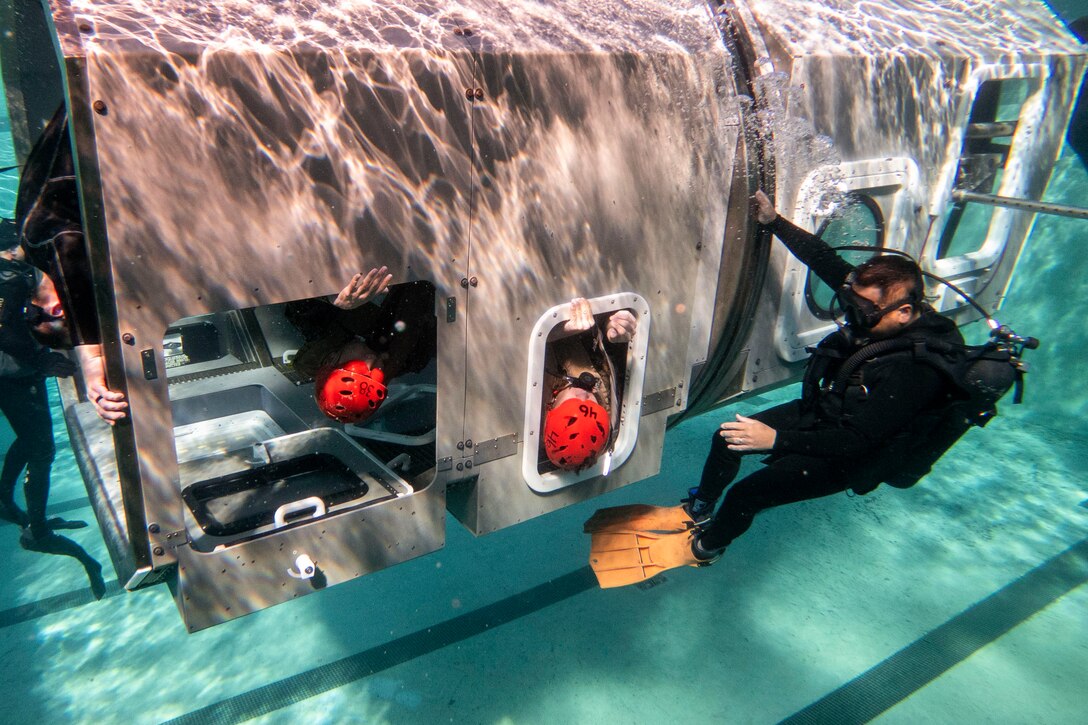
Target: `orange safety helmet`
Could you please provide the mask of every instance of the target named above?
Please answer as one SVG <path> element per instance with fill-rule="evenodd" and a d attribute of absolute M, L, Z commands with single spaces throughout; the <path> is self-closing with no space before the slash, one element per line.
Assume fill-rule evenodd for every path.
<path fill-rule="evenodd" d="M 372 415 L 384 401 L 387 391 L 382 370 L 377 368 L 370 368 L 368 364 L 361 360 L 352 360 L 333 368 L 325 368 L 318 373 L 315 379 L 315 398 L 320 409 L 329 417 L 343 423 L 356 423 L 364 420 Z"/>
<path fill-rule="evenodd" d="M 570 398 L 548 412 L 545 419 L 544 432 L 544 446 L 547 457 L 557 467 L 567 470 L 576 470 L 592 463 L 609 442 L 610 422 L 606 409 L 596 401 Z"/>

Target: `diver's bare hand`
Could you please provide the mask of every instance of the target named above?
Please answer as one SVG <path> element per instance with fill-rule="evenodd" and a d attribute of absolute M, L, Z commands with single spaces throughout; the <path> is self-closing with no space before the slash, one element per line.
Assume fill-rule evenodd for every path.
<path fill-rule="evenodd" d="M 767 195 L 762 190 L 758 190 L 752 197 L 755 215 L 758 222 L 765 225 L 774 222 L 778 215 L 773 204 Z"/>
<path fill-rule="evenodd" d="M 571 334 L 585 331 L 594 328 L 595 322 L 589 302 L 584 298 L 574 298 L 570 304 L 570 316 L 563 328 L 564 332 Z"/>
<path fill-rule="evenodd" d="M 128 405 L 123 394 L 109 389 L 101 384 L 89 385 L 87 390 L 88 398 L 92 403 L 98 416 L 112 426 L 126 417 Z"/>
<path fill-rule="evenodd" d="M 109 389 L 105 381 L 104 364 L 101 345 L 83 345 L 75 347 L 88 399 L 93 405 L 98 416 L 112 426 L 126 417 L 128 406 L 124 394 Z"/>
<path fill-rule="evenodd" d="M 772 450 L 776 439 L 776 431 L 772 428 L 757 420 L 736 414 L 736 422 L 726 422 L 721 424 L 721 430 L 720 434 L 726 441 L 730 450 L 739 451 L 751 451 Z"/>
<path fill-rule="evenodd" d="M 637 318 L 628 310 L 620 310 L 610 316 L 607 325 L 606 332 L 606 336 L 609 341 L 616 343 L 622 343 L 630 341 L 634 337 L 637 327 Z"/>
<path fill-rule="evenodd" d="M 371 269 L 365 276 L 361 273 L 356 273 L 348 284 L 338 295 L 332 304 L 338 308 L 348 310 L 357 308 L 374 296 L 387 291 L 392 276 L 385 265 L 380 268 Z"/>

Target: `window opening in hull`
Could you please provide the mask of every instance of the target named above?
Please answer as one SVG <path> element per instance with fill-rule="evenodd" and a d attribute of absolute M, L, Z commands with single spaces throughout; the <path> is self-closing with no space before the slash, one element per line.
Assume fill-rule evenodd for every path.
<path fill-rule="evenodd" d="M 620 412 L 611 408 L 622 404 L 626 387 L 628 342 L 616 343 L 607 341 L 603 335 L 598 335 L 596 330 L 572 336 L 560 336 L 561 325 L 556 325 L 549 333 L 545 353 L 544 377 L 542 387 L 540 430 L 547 430 L 545 425 L 552 402 L 563 389 L 583 385 L 593 388 L 589 392 L 608 417 L 617 423 L 607 422 L 608 433 L 603 437 L 606 442 L 618 435 Z M 543 436 L 538 448 L 537 473 L 544 474 L 561 470 L 547 457 Z M 607 329 L 608 319 L 614 311 L 593 315 L 599 330 Z M 601 447 L 607 450 L 607 444 Z"/>
<path fill-rule="evenodd" d="M 351 310 L 340 309 L 322 297 L 185 318 L 169 326 L 164 338 L 180 485 L 194 547 L 204 551 L 411 493 L 430 482 L 425 476 L 435 465 L 436 385 L 436 329 L 433 286 L 425 281 L 394 285 L 387 293 Z"/>
<path fill-rule="evenodd" d="M 973 103 L 954 185 L 956 190 L 988 194 L 1000 194 L 1014 138 L 1024 105 L 1037 86 L 1037 81 L 1025 78 L 988 79 L 980 85 Z M 979 251 L 985 245 L 995 208 L 990 205 L 960 201 L 954 202 L 942 232 L 936 255 L 937 260 L 962 256 Z"/>
<path fill-rule="evenodd" d="M 825 220 L 817 230 L 817 236 L 833 247 L 847 245 L 874 247 L 883 247 L 885 229 L 883 216 L 879 206 L 873 198 L 866 194 L 850 193 L 832 215 Z M 822 320 L 830 320 L 835 317 L 831 307 L 835 292 L 809 270 L 805 290 L 806 304 L 813 315 Z M 858 251 L 841 251 L 839 255 L 855 266 L 869 259 L 874 255 Z"/>

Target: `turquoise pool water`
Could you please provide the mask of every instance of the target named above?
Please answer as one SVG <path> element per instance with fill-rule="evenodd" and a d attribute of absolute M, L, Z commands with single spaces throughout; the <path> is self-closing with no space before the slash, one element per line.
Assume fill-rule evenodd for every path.
<path fill-rule="evenodd" d="M 639 501 L 667 504 L 699 476 L 708 437 L 727 412 L 717 411 L 682 424 L 666 437 L 666 471 L 652 479 L 477 540 L 449 518 L 445 550 L 196 635 L 186 635 L 166 587 L 124 594 L 111 579 L 107 598 L 94 602 L 76 561 L 22 551 L 13 526 L 0 526 L 0 681 L 8 694 L 0 722 L 119 722 L 544 723 L 776 722 L 916 722 L 1080 723 L 1088 704 L 1088 445 L 1082 429 L 1088 408 L 1082 302 L 1088 298 L 1087 223 L 1042 216 L 1036 223 L 1000 318 L 1021 332 L 1041 337 L 1044 347 L 1033 353 L 1025 406 L 1003 405 L 1002 415 L 983 431 L 972 431 L 922 485 L 905 493 L 882 489 L 868 497 L 834 497 L 769 512 L 711 569 L 672 572 L 650 588 L 600 591 L 585 567 L 587 544 L 580 525 L 597 507 Z M 69 535 L 102 562 L 109 561 L 57 414 L 58 453 L 51 512 L 92 524 Z M 1082 207 L 1088 196 L 1088 168 L 1067 146 L 1045 198 Z M 727 413 L 753 411 L 797 392 L 790 388 L 734 406 Z M 10 210 L 13 177 L 0 175 L 0 214 Z M 1071 18 L 1088 13 L 1086 3 L 1053 3 Z M 10 149 L 0 135 L 0 167 L 10 163 Z"/>

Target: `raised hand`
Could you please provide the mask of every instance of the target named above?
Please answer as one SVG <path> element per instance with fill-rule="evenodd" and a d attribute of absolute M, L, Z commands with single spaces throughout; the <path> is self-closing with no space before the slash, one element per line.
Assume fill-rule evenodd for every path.
<path fill-rule="evenodd" d="M 755 216 L 760 224 L 771 224 L 777 218 L 778 214 L 773 204 L 767 195 L 761 190 L 757 190 L 752 198 Z"/>
<path fill-rule="evenodd" d="M 106 385 L 101 345 L 83 345 L 76 348 L 88 400 L 92 403 L 98 416 L 112 426 L 118 421 L 126 417 L 128 404 L 123 393 L 110 390 Z"/>
<path fill-rule="evenodd" d="M 345 288 L 341 290 L 333 303 L 336 307 L 346 310 L 354 309 L 360 306 L 376 295 L 386 291 L 392 278 L 386 266 L 370 270 L 365 276 L 361 273 L 356 273 Z"/>

